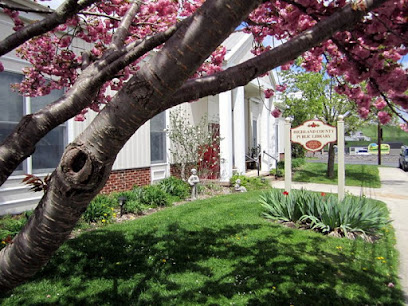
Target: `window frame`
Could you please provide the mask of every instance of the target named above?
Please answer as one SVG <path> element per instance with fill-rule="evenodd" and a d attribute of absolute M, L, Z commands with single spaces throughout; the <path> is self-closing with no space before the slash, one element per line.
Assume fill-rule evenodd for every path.
<path fill-rule="evenodd" d="M 38 174 L 38 175 L 50 173 L 50 172 L 54 171 L 55 167 L 51 168 L 42 168 L 34 169 L 34 160 L 33 160 L 35 152 L 25 159 L 19 166 L 22 165 L 21 169 L 13 171 L 12 176 L 20 176 L 26 174 Z M 21 99 L 22 112 L 22 116 L 29 115 L 27 114 L 32 114 L 32 98 L 30 97 L 17 94 Z M 64 149 L 68 141 L 68 131 L 67 122 L 64 122 L 54 129 L 63 128 L 62 129 L 62 145 Z M 18 72 L 6 69 L 4 72 L 15 75 L 21 76 L 21 80 L 23 80 L 23 75 Z M 21 119 L 20 117 L 17 122 L 11 121 L 4 121 L 4 123 L 13 123 L 17 125 Z M 53 102 L 49 102 L 47 105 Z M 58 165 L 59 159 L 57 163 Z M 49 132 L 55 131 L 54 130 Z"/>

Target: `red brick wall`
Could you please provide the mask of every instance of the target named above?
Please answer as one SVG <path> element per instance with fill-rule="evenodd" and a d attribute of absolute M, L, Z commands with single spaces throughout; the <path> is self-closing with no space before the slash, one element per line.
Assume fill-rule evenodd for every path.
<path fill-rule="evenodd" d="M 114 170 L 112 171 L 108 180 L 101 192 L 105 194 L 117 191 L 131 190 L 135 184 L 136 185 L 141 186 L 150 184 L 151 180 L 150 175 L 151 172 L 149 167 L 145 168 L 141 168 L 121 170 Z"/>

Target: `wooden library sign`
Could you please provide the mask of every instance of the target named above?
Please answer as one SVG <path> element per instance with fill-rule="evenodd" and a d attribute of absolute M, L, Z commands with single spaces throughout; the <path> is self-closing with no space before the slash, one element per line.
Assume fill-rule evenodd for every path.
<path fill-rule="evenodd" d="M 309 120 L 298 126 L 291 129 L 291 141 L 294 143 L 298 143 L 302 145 L 306 150 L 314 152 L 320 150 L 329 143 L 337 142 L 337 137 L 336 128 L 323 122 L 319 120 Z"/>

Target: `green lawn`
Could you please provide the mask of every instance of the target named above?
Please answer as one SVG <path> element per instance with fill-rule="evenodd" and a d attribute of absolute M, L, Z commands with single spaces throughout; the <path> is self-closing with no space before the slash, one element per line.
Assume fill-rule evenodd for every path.
<path fill-rule="evenodd" d="M 381 184 L 379 175 L 378 166 L 374 165 L 359 165 L 345 164 L 345 182 L 347 186 L 360 186 L 376 188 L 380 188 Z M 307 162 L 293 174 L 293 181 L 304 182 L 330 184 L 337 184 L 337 164 L 335 164 L 335 178 L 329 179 L 326 177 L 327 163 L 317 163 Z"/>
<path fill-rule="evenodd" d="M 383 133 L 383 142 L 402 142 L 400 143 L 408 144 L 408 133 L 407 133 L 402 130 L 398 126 L 384 125 L 383 127 L 382 125 Z M 361 129 L 364 134 L 365 135 L 371 137 L 372 141 L 370 142 L 377 142 L 377 138 L 378 126 L 376 125 L 366 125 Z"/>
<path fill-rule="evenodd" d="M 98 230 L 84 233 L 77 238 L 69 241 L 59 250 L 46 267 L 34 280 L 17 288 L 0 299 L 1 305 L 367 305 L 402 305 L 403 301 L 397 277 L 397 253 L 394 248 L 395 238 L 391 225 L 383 230 L 383 238 L 372 244 L 361 241 L 328 237 L 314 232 L 287 228 L 270 222 L 261 217 L 262 208 L 258 202 L 260 191 L 218 197 L 169 208 L 149 216 L 125 223 L 108 225 Z"/>

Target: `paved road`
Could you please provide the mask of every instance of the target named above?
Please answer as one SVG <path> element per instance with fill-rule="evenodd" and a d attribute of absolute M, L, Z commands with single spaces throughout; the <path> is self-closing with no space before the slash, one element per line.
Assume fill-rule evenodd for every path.
<path fill-rule="evenodd" d="M 353 155 L 345 154 L 345 164 L 367 164 L 378 165 L 378 155 Z M 390 154 L 384 155 L 381 156 L 381 165 L 389 167 L 398 167 L 399 154 L 400 150 L 398 149 L 391 149 Z M 328 156 L 327 151 L 322 154 L 319 152 L 317 152 L 313 155 L 318 159 L 308 160 L 308 162 L 327 162 Z M 336 156 L 336 164 L 337 162 L 337 154 Z"/>
<path fill-rule="evenodd" d="M 346 192 L 356 195 L 364 195 L 368 197 L 380 200 L 386 203 L 390 210 L 391 217 L 393 221 L 393 225 L 396 231 L 396 236 L 397 242 L 396 246 L 400 254 L 400 269 L 399 274 L 401 281 L 402 288 L 405 294 L 406 303 L 408 306 L 408 173 L 398 168 L 384 167 L 379 168 L 382 186 L 381 188 L 354 187 L 350 186 L 346 187 Z M 337 193 L 337 185 L 330 185 L 307 183 L 301 183 L 293 182 L 291 188 L 296 189 L 304 188 L 313 191 L 330 192 Z M 284 188 L 284 181 L 271 181 L 272 186 L 278 188 Z"/>

